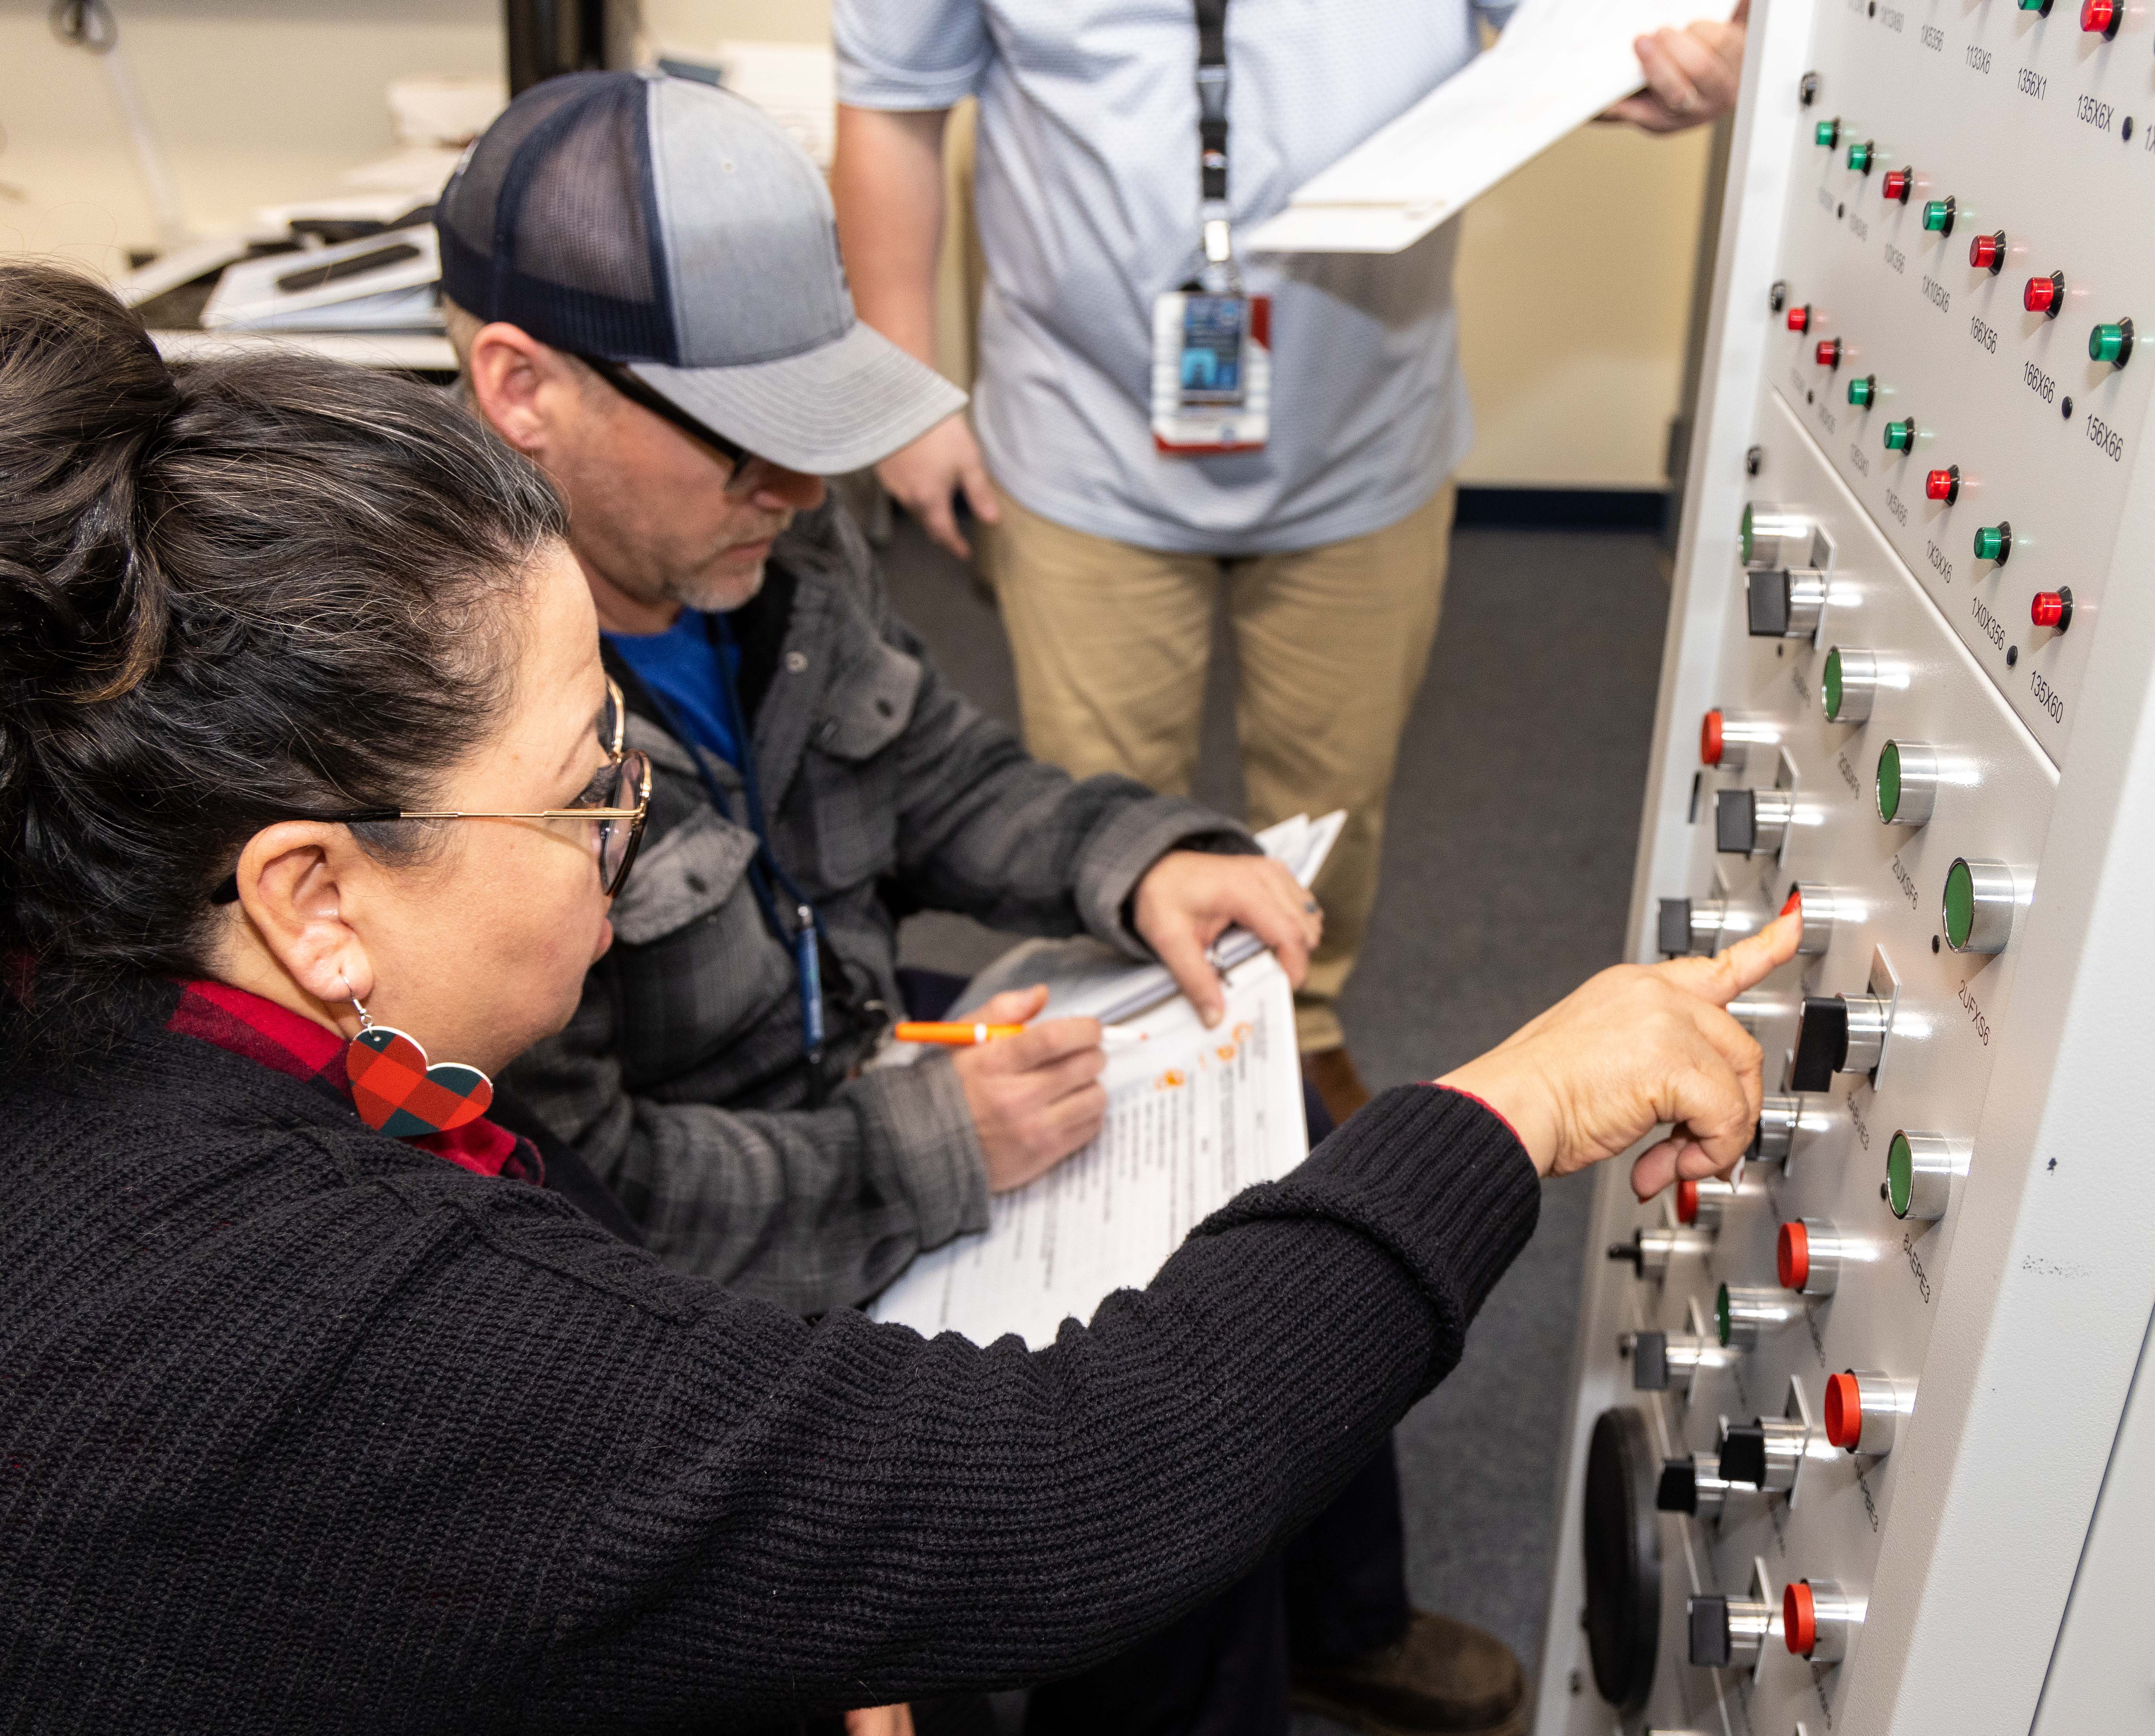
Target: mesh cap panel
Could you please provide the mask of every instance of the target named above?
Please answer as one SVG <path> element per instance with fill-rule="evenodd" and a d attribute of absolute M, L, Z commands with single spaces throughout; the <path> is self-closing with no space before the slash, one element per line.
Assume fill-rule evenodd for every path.
<path fill-rule="evenodd" d="M 678 361 L 680 352 L 665 290 L 644 112 L 649 84 L 634 74 L 591 73 L 550 79 L 522 94 L 477 143 L 445 192 L 438 212 L 444 294 L 478 319 L 509 320 L 557 348 L 626 360 Z"/>

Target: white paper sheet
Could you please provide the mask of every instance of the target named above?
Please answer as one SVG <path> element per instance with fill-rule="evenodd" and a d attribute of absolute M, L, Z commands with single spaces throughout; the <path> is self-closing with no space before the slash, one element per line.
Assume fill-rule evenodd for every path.
<path fill-rule="evenodd" d="M 1291 992 L 1277 962 L 1266 953 L 1229 973 L 1226 1019 L 1207 1033 L 1185 1000 L 1170 1002 L 1130 1028 L 1145 1031 L 1145 1041 L 1110 1051 L 1105 1076 L 1110 1105 L 1102 1134 L 1037 1182 L 991 1199 L 990 1227 L 918 1258 L 871 1307 L 872 1318 L 908 1325 L 927 1335 L 954 1330 L 982 1345 L 1014 1331 L 1036 1349 L 1051 1342 L 1066 1317 L 1088 1322 L 1102 1299 L 1116 1289 L 1146 1284 L 1194 1225 L 1243 1187 L 1285 1174 L 1308 1153 Z"/>
<path fill-rule="evenodd" d="M 1555 142 L 1642 85 L 1633 40 L 1661 28 L 1678 28 L 1703 17 L 1728 17 L 1726 0 L 1524 0 L 1492 49 L 1292 194 L 1287 207 L 1241 239 L 1247 252 L 1397 252 L 1411 244 Z"/>

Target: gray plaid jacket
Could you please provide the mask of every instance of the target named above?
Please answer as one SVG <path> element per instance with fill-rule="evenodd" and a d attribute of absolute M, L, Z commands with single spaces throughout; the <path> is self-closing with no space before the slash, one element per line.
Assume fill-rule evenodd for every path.
<path fill-rule="evenodd" d="M 1085 931 L 1139 958 L 1150 954 L 1123 922 L 1123 906 L 1144 872 L 1169 849 L 1252 850 L 1246 834 L 1211 811 L 1113 777 L 1079 781 L 1037 761 L 946 683 L 889 605 L 860 532 L 835 503 L 801 517 L 775 548 L 765 593 L 736 617 L 757 771 L 775 854 L 815 906 L 827 937 L 824 972 L 832 1024 L 823 1066 L 804 1064 L 794 953 L 766 925 L 747 875 L 756 852 L 734 768 L 706 754 L 731 814 L 715 812 L 684 745 L 631 702 L 629 741 L 654 761 L 653 806 L 642 853 L 612 915 L 616 943 L 591 972 L 571 1024 L 508 1069 L 503 1081 L 575 1146 L 619 1197 L 662 1259 L 809 1314 L 863 1302 L 923 1251 L 988 1221 L 985 1162 L 955 1069 L 941 1053 L 909 1066 L 857 1071 L 897 1008 L 895 924 L 913 908 L 965 911 L 1000 929 L 1057 936 Z"/>

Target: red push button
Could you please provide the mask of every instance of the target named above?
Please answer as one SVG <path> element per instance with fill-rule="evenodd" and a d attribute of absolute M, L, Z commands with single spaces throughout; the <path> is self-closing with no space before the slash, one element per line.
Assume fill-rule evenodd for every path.
<path fill-rule="evenodd" d="M 1776 1250 L 1776 1274 L 1784 1288 L 1801 1292 L 1811 1274 L 1808 1229 L 1799 1219 L 1783 1223 L 1779 1227 Z"/>
<path fill-rule="evenodd" d="M 1811 309 L 1808 304 L 1790 309 L 1786 317 L 1788 329 L 1793 332 L 1802 333 L 1807 332 L 1810 325 Z"/>
<path fill-rule="evenodd" d="M 1838 339 L 1827 339 L 1819 341 L 1815 347 L 1815 356 L 1817 363 L 1830 369 L 1836 369 L 1840 364 L 1842 354 L 1842 342 Z"/>
<path fill-rule="evenodd" d="M 1863 1419 L 1860 1388 L 1856 1376 L 1851 1371 L 1834 1374 L 1828 1379 L 1824 1400 L 1825 1427 L 1829 1442 L 1835 1447 L 1854 1452 L 1861 1434 Z"/>
<path fill-rule="evenodd" d="M 1971 268 L 1986 270 L 1994 275 L 2001 269 L 2006 251 L 2006 238 L 2004 232 L 1999 231 L 1988 235 L 1978 235 L 1971 240 L 1968 258 Z"/>
<path fill-rule="evenodd" d="M 1956 503 L 1961 478 L 1958 465 L 1927 472 L 1925 485 L 1927 498 L 1933 501 L 1951 504 Z"/>
<path fill-rule="evenodd" d="M 1716 768 L 1721 764 L 1724 749 L 1723 713 L 1718 707 L 1707 711 L 1703 716 L 1701 730 L 1700 749 L 1702 764 Z"/>
<path fill-rule="evenodd" d="M 2069 627 L 2073 609 L 2071 595 L 2068 588 L 2055 591 L 2037 592 L 2032 600 L 2030 615 L 2032 624 L 2036 626 L 2065 631 Z"/>
<path fill-rule="evenodd" d="M 1680 1224 L 1692 1225 L 1697 1222 L 1699 1213 L 1699 1187 L 1697 1180 L 1682 1180 L 1678 1182 L 1676 1197 L 1676 1215 Z"/>
<path fill-rule="evenodd" d="M 2114 38 L 2120 27 L 2123 9 L 2117 0 L 2083 0 L 2081 13 L 2081 27 L 2084 33 L 2100 34 L 2106 39 Z"/>
<path fill-rule="evenodd" d="M 2024 307 L 2026 311 L 2043 314 L 2054 319 L 2062 308 L 2065 293 L 2065 280 L 2061 271 L 2045 276 L 2031 277 L 2024 288 Z"/>
<path fill-rule="evenodd" d="M 1805 1580 L 1791 1581 L 1784 1589 L 1783 1613 L 1784 1639 L 1788 1650 L 1794 1655 L 1809 1657 L 1817 1647 L 1817 1630 L 1815 1604 L 1810 1585 Z"/>
<path fill-rule="evenodd" d="M 1912 171 L 1906 169 L 1888 171 L 1882 178 L 1881 191 L 1886 199 L 1904 204 L 1907 202 L 1912 186 Z"/>

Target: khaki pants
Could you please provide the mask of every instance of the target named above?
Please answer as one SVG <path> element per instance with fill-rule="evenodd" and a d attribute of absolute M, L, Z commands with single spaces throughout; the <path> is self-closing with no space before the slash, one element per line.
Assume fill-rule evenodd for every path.
<path fill-rule="evenodd" d="M 1030 752 L 1079 776 L 1120 772 L 1165 793 L 1187 794 L 1197 764 L 1201 706 L 1216 593 L 1223 587 L 1239 665 L 1236 727 L 1253 828 L 1307 811 L 1313 818 L 1344 806 L 1349 818 L 1314 888 L 1326 915 L 1324 937 L 1298 1003 L 1298 1037 L 1304 1053 L 1334 1047 L 1344 1039 L 1333 1007 L 1361 949 L 1376 888 L 1385 804 L 1405 719 L 1426 668 L 1441 610 L 1456 492 L 1449 483 L 1400 522 L 1374 533 L 1304 551 L 1227 559 L 1149 550 L 1071 529 L 1031 513 L 999 489 L 1003 523 L 985 531 L 983 557 L 1013 651 L 1024 732 Z"/>

